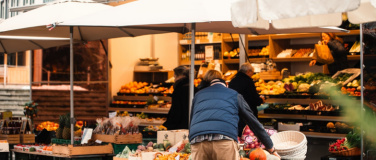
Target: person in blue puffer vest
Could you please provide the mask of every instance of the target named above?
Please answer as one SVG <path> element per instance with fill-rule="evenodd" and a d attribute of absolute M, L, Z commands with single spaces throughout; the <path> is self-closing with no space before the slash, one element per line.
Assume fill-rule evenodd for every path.
<path fill-rule="evenodd" d="M 247 104 L 242 95 L 232 89 L 227 88 L 225 81 L 221 78 L 223 77 L 221 72 L 214 70 L 208 70 L 203 79 L 205 81 L 210 82 L 210 86 L 206 87 L 195 94 L 192 105 L 191 120 L 189 132 L 189 138 L 191 145 L 192 156 L 193 160 L 236 160 L 240 158 L 239 156 L 237 140 L 238 133 L 238 123 L 240 119 L 246 123 L 265 146 L 267 151 L 279 157 L 273 146 L 273 143 L 261 124 L 253 114 L 251 109 Z"/>

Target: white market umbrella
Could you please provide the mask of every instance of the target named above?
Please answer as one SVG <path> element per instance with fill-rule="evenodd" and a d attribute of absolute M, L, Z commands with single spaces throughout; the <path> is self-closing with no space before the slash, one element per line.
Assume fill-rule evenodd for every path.
<path fill-rule="evenodd" d="M 272 27 L 268 30 L 256 26 L 252 28 L 237 28 L 232 25 L 230 7 L 232 0 L 157 0 L 139 0 L 134 2 L 129 3 L 101 12 L 95 13 L 89 16 L 75 19 L 58 24 L 58 26 L 77 26 L 81 28 L 91 26 L 97 26 L 97 29 L 102 29 L 99 27 L 119 27 L 131 33 L 130 30 L 138 28 L 141 29 L 157 29 L 161 31 L 173 31 L 183 33 L 188 31 L 192 31 L 192 36 L 191 59 L 194 59 L 195 45 L 195 39 L 194 35 L 196 31 L 209 32 L 230 33 L 253 34 L 294 33 L 311 32 L 338 32 L 338 30 L 324 28 L 310 27 L 312 28 L 292 29 L 278 30 Z M 190 103 L 192 102 L 193 96 L 194 61 L 191 61 L 190 80 Z M 122 15 L 121 18 L 112 15 Z"/>
<path fill-rule="evenodd" d="M 232 21 L 235 27 L 251 27 L 256 25 L 263 24 L 264 28 L 268 27 L 266 23 L 270 21 L 273 27 L 280 29 L 288 29 L 312 27 L 340 26 L 342 22 L 342 13 L 347 13 L 349 21 L 356 24 L 376 21 L 376 0 L 286 0 L 282 1 L 266 0 L 237 0 L 231 5 L 232 15 Z"/>
<path fill-rule="evenodd" d="M 57 37 L 70 37 L 70 43 L 71 47 L 70 52 L 70 83 L 71 87 L 70 94 L 71 94 L 70 101 L 70 105 L 71 127 L 72 128 L 71 135 L 71 142 L 73 145 L 74 129 L 74 116 L 73 83 L 73 39 L 83 40 L 83 37 L 89 39 L 94 37 L 89 37 L 89 34 L 82 33 L 80 29 L 77 28 L 74 36 L 72 27 L 58 28 L 54 28 L 54 26 L 51 26 L 50 31 L 46 28 L 47 25 L 52 24 L 57 24 L 63 21 L 82 16 L 105 9 L 112 8 L 111 6 L 106 5 L 98 3 L 93 3 L 90 1 L 68 1 L 64 0 L 50 3 L 44 6 L 19 15 L 8 19 L 2 22 L 0 26 L 0 31 L 2 35 L 25 36 L 34 36 Z M 96 36 L 96 38 L 103 36 L 104 38 L 110 34 L 114 34 L 113 32 L 105 32 L 100 33 L 92 32 L 91 36 Z M 48 41 L 50 46 L 55 45 L 60 45 L 53 41 Z M 120 35 L 125 32 L 118 31 L 120 32 L 114 33 Z"/>
<path fill-rule="evenodd" d="M 44 49 L 57 46 L 66 45 L 70 43 L 69 38 L 64 38 L 44 37 L 40 37 L 20 36 L 6 36 L 0 35 L 0 52 L 3 53 L 11 53 L 28 50 L 40 49 Z"/>

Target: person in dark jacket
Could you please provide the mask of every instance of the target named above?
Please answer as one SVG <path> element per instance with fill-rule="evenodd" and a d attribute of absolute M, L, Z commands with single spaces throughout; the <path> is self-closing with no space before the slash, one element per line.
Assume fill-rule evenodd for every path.
<path fill-rule="evenodd" d="M 345 48 L 343 44 L 343 40 L 335 35 L 334 33 L 322 33 L 321 36 L 322 44 L 328 45 L 328 47 L 330 50 L 334 60 L 334 62 L 328 65 L 329 74 L 332 75 L 333 75 L 338 71 L 348 68 L 348 62 L 347 58 L 348 52 Z M 325 65 L 322 63 L 320 63 L 315 60 L 312 60 L 309 65 L 309 66 L 320 65 Z"/>
<path fill-rule="evenodd" d="M 188 129 L 189 105 L 189 70 L 187 67 L 183 66 L 179 66 L 174 69 L 174 74 L 175 80 L 174 87 L 173 85 L 174 90 L 172 94 L 172 102 L 171 107 L 168 113 L 166 122 L 162 125 L 165 126 L 168 130 L 181 129 Z"/>
<path fill-rule="evenodd" d="M 238 72 L 235 76 L 230 82 L 228 87 L 236 91 L 240 94 L 241 94 L 252 111 L 254 116 L 258 119 L 258 113 L 257 106 L 258 106 L 265 102 L 264 98 L 259 95 L 256 90 L 253 79 L 251 78 L 254 72 L 254 69 L 250 63 L 245 63 L 240 66 L 240 68 Z M 239 121 L 238 130 L 238 136 L 242 135 L 243 128 L 245 127 L 245 122 L 241 121 Z"/>
<path fill-rule="evenodd" d="M 254 133 L 261 141 L 269 152 L 280 158 L 273 147 L 273 143 L 261 124 L 253 114 L 252 111 L 244 100 L 243 96 L 234 90 L 227 88 L 225 82 L 222 78 L 222 73 L 215 70 L 210 70 L 204 75 L 204 80 L 209 81 L 211 85 L 197 92 L 193 100 L 191 119 L 189 134 L 189 139 L 191 144 L 192 160 L 235 160 L 239 159 L 237 139 L 238 122 L 240 118 L 246 122 Z"/>

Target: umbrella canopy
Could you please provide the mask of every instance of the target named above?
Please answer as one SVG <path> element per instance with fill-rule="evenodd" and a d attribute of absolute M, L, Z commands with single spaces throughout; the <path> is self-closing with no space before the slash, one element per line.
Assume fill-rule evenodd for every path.
<path fill-rule="evenodd" d="M 66 45 L 69 44 L 69 38 L 64 38 L 44 37 L 37 37 L 17 36 L 1 36 L 0 34 L 0 52 L 5 53 L 10 53 L 28 50 L 35 49 L 44 49 L 56 46 Z"/>
<path fill-rule="evenodd" d="M 329 0 L 331 1 L 323 0 L 288 0 L 284 1 L 262 0 L 237 0 L 231 5 L 232 15 L 232 21 L 235 27 L 250 27 L 271 21 L 274 27 L 278 29 L 297 28 L 332 26 L 339 26 L 342 22 L 342 13 L 347 12 L 350 22 L 355 24 L 376 21 L 376 8 L 371 4 L 376 4 L 376 0 Z M 264 29 L 268 27 L 267 25 L 263 25 Z"/>
<path fill-rule="evenodd" d="M 137 0 L 139 1 L 132 2 L 86 16 L 75 19 L 67 20 L 57 26 L 77 26 L 84 30 L 89 28 L 96 29 L 101 32 L 105 29 L 108 29 L 112 27 L 118 27 L 131 34 L 137 36 L 136 29 L 140 29 L 151 34 L 158 31 L 161 32 L 166 31 L 184 33 L 192 29 L 191 23 L 196 23 L 196 30 L 202 32 L 236 33 L 247 34 L 266 34 L 289 33 L 316 32 L 340 32 L 332 28 L 321 28 L 315 27 L 296 29 L 284 29 L 280 30 L 273 27 L 269 27 L 269 23 L 267 22 L 259 26 L 252 26 L 252 28 L 238 28 L 233 26 L 231 20 L 231 12 L 230 8 L 232 1 L 230 0 L 193 0 L 189 1 L 185 0 Z M 119 18 L 119 17 L 113 15 L 124 15 L 124 17 Z M 268 26 L 266 30 L 264 25 Z"/>

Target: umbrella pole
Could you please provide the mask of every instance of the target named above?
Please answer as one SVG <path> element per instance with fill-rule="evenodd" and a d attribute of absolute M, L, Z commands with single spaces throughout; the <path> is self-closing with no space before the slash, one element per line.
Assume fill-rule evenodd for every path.
<path fill-rule="evenodd" d="M 74 71 L 73 67 L 74 63 L 73 58 L 73 26 L 70 26 L 70 114 L 71 132 L 71 145 L 75 144 L 74 143 L 74 122 L 75 124 L 74 117 L 74 98 L 73 81 Z"/>
<path fill-rule="evenodd" d="M 364 108 L 364 72 L 363 72 L 365 65 L 364 67 L 364 62 L 363 55 L 364 57 L 363 34 L 363 25 L 361 22 L 360 27 L 360 58 L 361 78 L 361 105 L 360 110 L 361 108 L 360 117 L 362 117 L 363 119 L 365 109 Z M 364 120 L 361 120 L 360 132 L 361 138 L 361 160 L 365 159 L 364 158 L 364 149 L 363 132 L 364 134 L 363 126 L 362 124 Z"/>
<path fill-rule="evenodd" d="M 194 68 L 195 58 L 194 60 L 195 54 L 195 38 L 196 24 L 194 23 L 192 23 L 191 32 L 191 53 L 190 62 L 191 62 L 190 66 L 189 89 L 189 125 L 190 127 L 191 113 L 192 105 L 194 94 L 194 83 L 193 85 L 194 79 Z"/>

